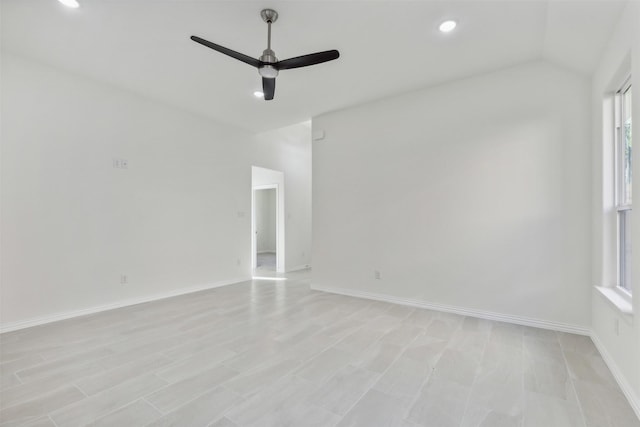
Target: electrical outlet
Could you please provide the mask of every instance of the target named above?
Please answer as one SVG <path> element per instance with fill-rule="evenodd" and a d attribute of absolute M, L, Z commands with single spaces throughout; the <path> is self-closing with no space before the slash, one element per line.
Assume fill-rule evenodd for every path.
<path fill-rule="evenodd" d="M 128 160 L 120 158 L 114 158 L 113 161 L 113 168 L 120 169 L 128 169 Z"/>
<path fill-rule="evenodd" d="M 124 275 L 124 274 L 120 276 L 120 284 L 128 284 L 128 279 L 127 275 Z"/>
<path fill-rule="evenodd" d="M 380 271 L 376 270 L 374 272 L 374 276 L 376 280 L 380 280 L 381 279 L 381 275 Z"/>

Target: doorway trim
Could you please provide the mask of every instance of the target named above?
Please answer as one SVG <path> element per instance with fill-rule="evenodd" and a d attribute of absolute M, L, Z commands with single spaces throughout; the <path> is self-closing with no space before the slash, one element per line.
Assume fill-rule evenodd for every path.
<path fill-rule="evenodd" d="M 257 267 L 257 259 L 256 216 L 256 208 L 255 199 L 256 191 L 262 190 L 275 189 L 276 201 L 276 273 L 285 273 L 284 262 L 284 232 L 282 212 L 281 206 L 283 206 L 281 198 L 282 196 L 279 184 L 274 184 L 260 185 L 252 186 L 251 213 L 251 248 L 252 252 L 251 259 L 251 267 L 253 272 Z"/>

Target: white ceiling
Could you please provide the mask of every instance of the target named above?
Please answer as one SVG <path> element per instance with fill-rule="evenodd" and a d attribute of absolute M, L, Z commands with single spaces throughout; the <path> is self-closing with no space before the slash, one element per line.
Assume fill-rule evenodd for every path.
<path fill-rule="evenodd" d="M 591 73 L 626 2 L 609 0 L 591 1 L 374 1 L 322 1 L 102 0 L 80 0 L 80 9 L 68 9 L 54 0 L 1 0 L 2 49 L 96 79 L 193 112 L 252 130 L 262 130 L 304 121 L 316 115 L 379 98 L 544 57 L 585 74 Z M 281 16 L 274 25 L 272 46 L 280 59 L 336 48 L 342 56 L 336 61 L 301 69 L 284 71 L 278 76 L 275 100 L 267 102 L 254 98 L 253 91 L 261 88 L 261 82 L 256 69 L 190 41 L 188 36 L 196 35 L 257 58 L 266 46 L 266 27 L 258 13 L 265 7 L 275 8 Z M 456 19 L 460 25 L 452 34 L 443 35 L 436 30 L 443 19 Z"/>

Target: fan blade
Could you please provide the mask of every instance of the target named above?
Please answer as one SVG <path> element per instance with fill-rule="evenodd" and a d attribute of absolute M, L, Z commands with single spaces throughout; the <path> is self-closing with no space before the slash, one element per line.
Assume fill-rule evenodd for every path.
<path fill-rule="evenodd" d="M 248 64 L 257 68 L 261 65 L 261 62 L 257 59 L 248 56 L 216 44 L 196 36 L 190 36 L 191 40 L 224 54 Z"/>
<path fill-rule="evenodd" d="M 264 100 L 271 100 L 274 98 L 275 88 L 275 78 L 267 78 L 263 77 L 262 79 L 263 85 Z"/>
<path fill-rule="evenodd" d="M 304 67 L 318 64 L 337 59 L 340 55 L 337 50 L 330 50 L 301 56 L 283 60 L 273 65 L 279 70 L 290 69 Z"/>

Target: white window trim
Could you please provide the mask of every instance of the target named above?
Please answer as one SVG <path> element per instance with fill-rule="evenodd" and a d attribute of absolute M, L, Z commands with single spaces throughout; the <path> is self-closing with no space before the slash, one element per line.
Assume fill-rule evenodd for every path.
<path fill-rule="evenodd" d="M 632 204 L 621 204 L 620 201 L 624 189 L 621 177 L 621 170 L 624 159 L 624 151 L 621 146 L 624 143 L 622 117 L 622 95 L 632 87 L 631 75 L 627 75 L 623 82 L 618 88 L 615 93 L 614 106 L 614 156 L 615 160 L 614 169 L 614 180 L 615 186 L 614 197 L 614 201 L 616 213 L 616 249 L 617 253 L 616 258 L 617 282 L 613 290 L 617 293 L 617 298 L 621 298 L 630 305 L 632 301 L 632 291 L 623 286 L 622 271 L 621 228 L 620 220 L 621 216 L 619 213 L 632 210 Z M 603 293 L 607 297 L 609 296 Z"/>
<path fill-rule="evenodd" d="M 627 293 L 619 287 L 614 288 L 608 287 L 599 286 L 595 286 L 595 289 L 615 308 L 620 311 L 621 314 L 632 317 L 633 315 L 633 308 L 632 303 L 630 297 L 626 298 L 624 294 Z"/>

